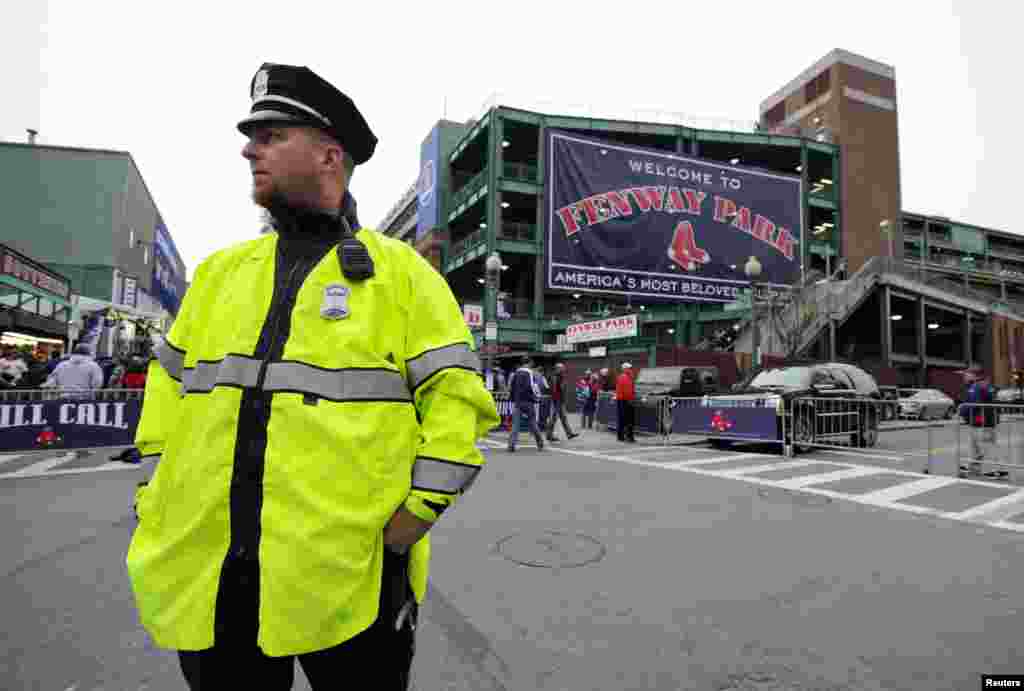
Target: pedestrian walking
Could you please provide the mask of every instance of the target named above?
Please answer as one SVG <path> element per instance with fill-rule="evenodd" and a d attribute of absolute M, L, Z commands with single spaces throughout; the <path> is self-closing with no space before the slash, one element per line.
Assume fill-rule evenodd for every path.
<path fill-rule="evenodd" d="M 591 372 L 586 390 L 587 394 L 583 407 L 583 422 L 584 428 L 593 429 L 595 415 L 597 410 L 598 400 L 601 390 L 600 375 Z"/>
<path fill-rule="evenodd" d="M 526 419 L 529 431 L 535 438 L 539 450 L 543 450 L 544 444 L 537 418 L 536 405 L 541 395 L 535 373 L 531 370 L 532 362 L 525 358 L 522 365 L 512 376 L 510 383 L 510 394 L 512 405 L 512 427 L 508 443 L 508 451 L 515 452 L 522 420 Z"/>
<path fill-rule="evenodd" d="M 556 441 L 553 430 L 560 419 L 568 441 L 580 435 L 571 430 L 565 413 L 564 406 L 567 384 L 564 363 L 557 363 L 551 382 L 551 407 L 547 429 L 547 441 Z"/>
<path fill-rule="evenodd" d="M 15 348 L 11 346 L 5 346 L 0 361 L 0 388 L 15 388 L 19 386 L 23 377 L 27 374 L 29 368 Z"/>
<path fill-rule="evenodd" d="M 959 475 L 963 477 L 983 475 L 990 478 L 999 479 L 1008 477 L 1008 470 L 995 469 L 983 473 L 983 460 L 993 460 L 991 456 L 996 447 L 999 418 L 997 406 L 992 405 L 995 401 L 995 390 L 985 373 L 968 369 L 964 374 L 966 389 L 963 399 L 966 404 L 974 403 L 981 404 L 976 406 L 963 405 L 961 414 L 966 424 L 970 426 L 971 442 L 971 461 L 967 464 L 959 464 Z"/>
<path fill-rule="evenodd" d="M 23 378 L 26 387 L 30 389 L 36 389 L 40 388 L 47 378 L 46 367 L 46 357 L 44 353 L 39 352 L 34 354 L 28 365 L 28 372 Z"/>
<path fill-rule="evenodd" d="M 551 389 L 548 378 L 546 377 L 542 368 L 539 365 L 534 368 L 533 373 L 534 381 L 539 392 L 539 397 L 537 403 L 537 412 L 538 424 L 541 430 L 546 430 L 551 409 Z"/>
<path fill-rule="evenodd" d="M 100 389 L 103 384 L 103 372 L 91 355 L 91 350 L 88 345 L 80 344 L 75 347 L 69 359 L 59 364 L 43 384 L 43 388 L 54 388 L 60 392 L 61 397 L 67 398 L 84 399 L 91 398 L 96 390 Z"/>
<path fill-rule="evenodd" d="M 251 112 L 237 127 L 248 139 L 241 152 L 251 168 L 253 200 L 271 215 L 270 232 L 214 253 L 197 268 L 171 328 L 150 364 L 135 444 L 145 458 L 160 458 L 150 482 L 136 490 L 138 523 L 127 554 L 127 568 L 141 622 L 158 647 L 177 650 L 182 674 L 192 691 L 230 688 L 291 689 L 296 657 L 314 690 L 365 685 L 376 690 L 408 688 L 418 607 L 426 595 L 431 527 L 475 480 L 484 460 L 475 443 L 498 423 L 494 402 L 482 381 L 473 340 L 447 282 L 413 247 L 360 226 L 349 187 L 354 167 L 370 159 L 378 140 L 350 98 L 306 67 L 264 63 L 250 83 Z"/>
<path fill-rule="evenodd" d="M 622 365 L 622 371 L 616 382 L 615 396 L 617 404 L 617 431 L 618 441 L 636 443 L 634 428 L 635 422 L 634 408 L 635 392 L 635 386 L 632 374 L 632 364 L 627 362 Z"/>
<path fill-rule="evenodd" d="M 589 378 L 592 370 L 588 369 L 577 380 L 575 384 L 575 393 L 577 405 L 581 412 L 588 396 L 589 386 Z"/>
<path fill-rule="evenodd" d="M 60 350 L 55 350 L 50 352 L 50 360 L 46 363 L 45 374 L 48 377 L 52 372 L 60 363 L 64 359 Z"/>
<path fill-rule="evenodd" d="M 136 356 L 131 359 L 127 367 L 127 370 L 123 378 L 123 385 L 125 389 L 144 389 L 147 375 L 147 368 L 145 363 L 141 357 Z"/>

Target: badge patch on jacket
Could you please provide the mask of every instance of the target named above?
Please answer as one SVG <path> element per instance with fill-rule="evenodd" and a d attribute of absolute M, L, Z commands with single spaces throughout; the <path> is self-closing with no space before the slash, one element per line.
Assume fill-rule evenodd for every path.
<path fill-rule="evenodd" d="M 324 288 L 324 300 L 320 312 L 322 318 L 330 320 L 339 320 L 348 317 L 350 312 L 347 302 L 350 291 L 348 287 L 342 284 L 330 284 Z"/>

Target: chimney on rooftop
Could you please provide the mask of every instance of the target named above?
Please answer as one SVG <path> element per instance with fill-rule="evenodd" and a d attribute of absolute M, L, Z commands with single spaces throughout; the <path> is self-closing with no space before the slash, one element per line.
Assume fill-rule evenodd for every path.
<path fill-rule="evenodd" d="M 29 128 L 27 129 L 28 137 L 28 143 L 33 146 L 36 142 L 36 138 L 38 134 L 38 131 L 34 129 Z"/>

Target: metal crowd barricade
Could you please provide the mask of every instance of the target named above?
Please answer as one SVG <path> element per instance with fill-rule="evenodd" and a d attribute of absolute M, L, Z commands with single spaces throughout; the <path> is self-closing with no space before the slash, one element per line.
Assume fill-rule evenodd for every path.
<path fill-rule="evenodd" d="M 492 392 L 498 414 L 501 419 L 501 423 L 497 429 L 511 431 L 512 418 L 514 406 L 511 400 L 511 396 L 509 392 Z M 539 425 L 547 421 L 549 415 L 553 413 L 550 396 L 541 396 L 535 406 L 534 411 Z"/>
<path fill-rule="evenodd" d="M 958 408 L 958 417 L 965 423 L 957 426 L 956 458 L 960 476 L 1002 480 L 1016 480 L 1015 472 L 1024 469 L 1024 405 L 1001 403 L 961 403 Z"/>
<path fill-rule="evenodd" d="M 753 442 L 779 445 L 787 456 L 814 448 L 833 449 L 856 452 L 875 447 L 884 428 L 881 424 L 885 418 L 884 408 L 892 402 L 883 400 L 821 396 L 794 398 L 783 404 L 779 398 L 742 396 L 730 397 L 727 393 L 700 397 L 665 399 L 660 416 L 666 423 L 661 429 L 665 444 L 690 443 L 699 438 L 725 445 L 735 442 Z M 933 446 L 933 425 L 925 425 L 928 441 L 924 471 L 931 472 Z"/>
<path fill-rule="evenodd" d="M 821 448 L 841 450 L 849 452 L 865 452 L 877 446 L 882 434 L 888 431 L 906 430 L 906 426 L 898 424 L 886 414 L 886 408 L 892 405 L 891 400 L 817 396 L 798 398 L 790 402 L 786 415 L 786 430 L 792 452 Z M 923 428 L 927 439 L 921 469 L 926 474 L 931 473 L 937 452 L 935 441 L 935 429 L 946 425 L 926 423 L 913 428 Z"/>
<path fill-rule="evenodd" d="M 787 433 L 797 451 L 807 447 L 838 448 L 843 450 L 872 448 L 877 445 L 880 423 L 883 419 L 885 402 L 879 400 L 820 396 L 798 398 L 790 401 L 787 412 Z"/>
<path fill-rule="evenodd" d="M 107 401 L 141 400 L 145 389 L 127 389 L 123 388 L 105 389 L 67 389 L 45 388 L 43 389 L 6 389 L 0 390 L 0 404 L 7 403 L 25 403 L 51 401 L 64 399 L 71 400 L 82 399 Z"/>

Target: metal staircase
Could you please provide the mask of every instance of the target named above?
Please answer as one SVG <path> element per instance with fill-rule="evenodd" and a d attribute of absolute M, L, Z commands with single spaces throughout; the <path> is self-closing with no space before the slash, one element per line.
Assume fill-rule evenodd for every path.
<path fill-rule="evenodd" d="M 937 299 L 954 302 L 977 311 L 988 313 L 994 310 L 992 296 L 971 290 L 959 282 L 888 257 L 873 257 L 847 280 L 810 280 L 807 284 L 795 286 L 790 303 L 782 307 L 764 308 L 767 318 L 759 318 L 756 327 L 761 330 L 760 341 L 762 348 L 771 343 L 789 345 L 783 351 L 797 355 L 805 351 L 833 321 L 836 327 L 842 325 L 870 296 L 877 285 L 885 283 Z M 749 318 L 742 326 L 734 346 L 735 350 L 751 352 L 752 348 L 754 323 Z M 1002 311 L 1017 315 L 1024 312 L 1016 306 L 1006 306 Z"/>

